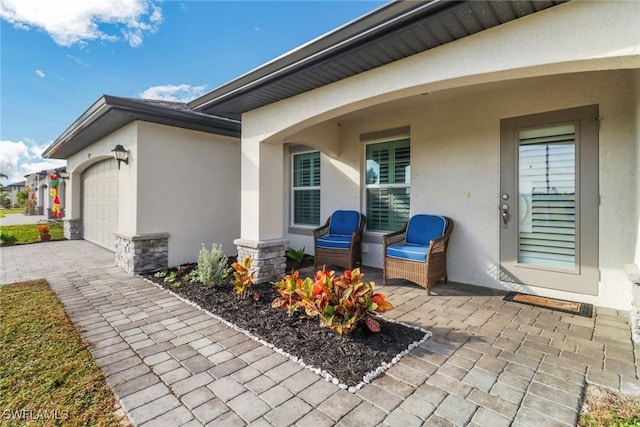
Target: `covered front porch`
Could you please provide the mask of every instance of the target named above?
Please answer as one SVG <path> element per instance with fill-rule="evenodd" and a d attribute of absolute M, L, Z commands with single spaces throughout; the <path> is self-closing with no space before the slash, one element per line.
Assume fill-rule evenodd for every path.
<path fill-rule="evenodd" d="M 637 152 L 638 142 L 633 136 L 638 123 L 632 113 L 637 107 L 637 101 L 627 91 L 636 84 L 639 74 L 636 69 L 592 72 L 495 82 L 414 95 L 360 109 L 263 141 L 250 142 L 251 138 L 243 137 L 243 180 L 243 190 L 242 233 L 246 236 L 261 236 L 255 241 L 276 241 L 294 248 L 306 248 L 309 254 L 313 251 L 312 225 L 304 215 L 300 222 L 296 194 L 300 189 L 295 176 L 296 161 L 317 152 L 315 197 L 308 205 L 317 209 L 316 224 L 323 223 L 336 209 L 351 209 L 367 214 L 369 228 L 363 236 L 363 265 L 381 268 L 383 260 L 381 235 L 400 228 L 400 219 L 380 225 L 380 209 L 375 209 L 370 200 L 372 190 L 379 191 L 379 187 L 368 183 L 371 159 L 366 147 L 405 140 L 410 158 L 403 165 L 407 175 L 393 187 L 406 190 L 407 197 L 390 206 L 405 215 L 424 213 L 444 215 L 453 219 L 455 227 L 448 250 L 448 276 L 453 281 L 504 290 L 513 290 L 590 303 L 620 309 L 629 309 L 631 285 L 624 273 L 624 265 L 633 262 L 638 224 L 635 215 L 637 200 L 627 189 L 636 185 L 630 172 L 637 169 L 637 160 L 628 154 Z M 563 286 L 561 275 L 558 282 L 539 286 L 512 278 L 501 265 L 502 201 L 501 126 L 501 120 L 538 113 L 561 111 L 596 104 L 599 112 L 591 118 L 599 123 L 596 167 L 583 165 L 583 174 L 590 169 L 596 174 L 596 185 L 584 185 L 579 191 L 591 193 L 601 198 L 593 225 L 576 229 L 597 253 L 595 263 L 581 266 L 599 271 L 600 276 L 582 291 Z"/>
<path fill-rule="evenodd" d="M 337 209 L 356 210 L 368 216 L 362 250 L 364 266 L 382 267 L 381 234 L 398 229 L 409 216 L 421 213 L 445 215 L 456 223 L 448 251 L 449 280 L 503 290 L 516 290 L 629 311 L 635 284 L 625 272 L 625 265 L 640 265 L 638 175 L 640 144 L 640 59 L 638 55 L 637 3 L 572 1 L 522 11 L 479 27 L 473 24 L 487 17 L 497 17 L 519 4 L 509 3 L 448 2 L 443 4 L 395 2 L 309 43 L 193 101 L 189 106 L 201 112 L 242 117 L 241 233 L 237 242 L 239 255 L 256 255 L 262 280 L 282 273 L 286 246 L 313 250 L 311 231 Z M 545 234 L 563 234 L 549 246 L 534 235 L 527 249 L 518 246 L 524 236 L 510 231 L 531 229 L 521 224 L 532 212 L 525 205 L 544 185 L 546 201 L 555 198 L 554 192 L 566 199 L 549 202 L 558 219 L 543 218 Z M 528 165 L 518 150 L 527 145 L 550 153 L 560 146 L 565 163 L 552 164 L 550 154 L 542 155 L 541 183 L 521 180 Z M 536 246 L 554 247 L 551 262 L 529 263 Z M 552 183 L 546 175 L 567 176 Z M 519 190 L 530 187 L 530 195 Z"/>

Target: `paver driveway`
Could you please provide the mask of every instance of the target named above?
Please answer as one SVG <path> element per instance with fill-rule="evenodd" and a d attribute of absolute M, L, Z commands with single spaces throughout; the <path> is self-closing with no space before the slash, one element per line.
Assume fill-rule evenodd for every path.
<path fill-rule="evenodd" d="M 628 314 L 596 307 L 594 318 L 579 317 L 503 301 L 500 292 L 461 284 L 437 284 L 429 298 L 423 289 L 400 280 L 379 289 L 387 294 L 396 308 L 385 315 L 429 329 L 434 335 L 380 377 L 354 395 L 341 389 L 137 276 L 131 276 L 114 266 L 112 253 L 84 241 L 65 241 L 0 248 L 0 284 L 45 277 L 63 302 L 72 320 L 76 323 L 123 408 L 136 425 L 160 426 L 237 425 L 361 426 L 378 425 L 401 426 L 438 425 L 518 426 L 575 425 L 585 381 L 630 393 L 639 393 L 638 348 L 632 343 Z M 379 270 L 364 268 L 365 278 L 381 283 Z"/>

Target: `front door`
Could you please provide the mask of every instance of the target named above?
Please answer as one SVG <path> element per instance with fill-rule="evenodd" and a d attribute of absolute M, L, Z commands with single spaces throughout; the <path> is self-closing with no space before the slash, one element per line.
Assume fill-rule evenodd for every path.
<path fill-rule="evenodd" d="M 585 294 L 596 295 L 598 287 L 598 209 L 599 205 L 598 162 L 598 105 L 501 120 L 501 157 L 500 202 L 499 207 L 501 280 Z"/>

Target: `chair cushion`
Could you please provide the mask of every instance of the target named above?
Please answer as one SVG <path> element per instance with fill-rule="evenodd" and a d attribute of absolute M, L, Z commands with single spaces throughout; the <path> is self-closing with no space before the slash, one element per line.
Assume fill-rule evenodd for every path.
<path fill-rule="evenodd" d="M 328 249 L 336 249 L 349 250 L 351 242 L 351 236 L 347 236 L 341 235 L 337 236 L 333 235 L 328 235 L 317 239 L 317 246 Z"/>
<path fill-rule="evenodd" d="M 333 213 L 330 220 L 329 235 L 346 235 L 350 236 L 354 231 L 358 230 L 360 223 L 360 213 L 356 211 L 338 210 Z"/>
<path fill-rule="evenodd" d="M 440 216 L 430 215 L 415 215 L 410 218 L 406 234 L 406 242 L 419 245 L 428 245 L 432 239 L 440 237 L 444 235 L 446 227 L 446 219 Z"/>
<path fill-rule="evenodd" d="M 426 262 L 427 251 L 429 247 L 425 245 L 407 244 L 394 244 L 387 247 L 387 251 L 386 255 L 389 257 L 413 261 Z"/>

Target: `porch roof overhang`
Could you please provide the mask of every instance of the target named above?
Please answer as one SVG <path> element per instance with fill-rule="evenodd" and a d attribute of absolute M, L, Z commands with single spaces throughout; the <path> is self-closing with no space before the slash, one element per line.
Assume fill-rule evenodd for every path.
<path fill-rule="evenodd" d="M 442 45 L 482 31 L 563 3 L 568 0 L 532 0 L 520 1 L 498 0 L 474 0 L 468 1 L 435 0 L 418 2 L 410 1 L 394 1 L 375 10 L 267 63 L 187 104 L 196 111 L 239 120 L 243 113 L 265 106 Z"/>
<path fill-rule="evenodd" d="M 193 111 L 185 103 L 157 100 L 124 98 L 107 95 L 103 95 L 88 109 L 47 148 L 41 156 L 48 158 L 65 159 L 87 147 L 118 129 L 136 120 L 146 121 L 176 127 L 239 138 L 241 130 L 241 125 L 239 121 L 227 118 L 208 115 Z"/>

